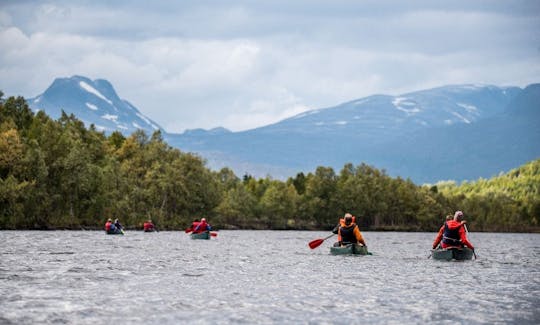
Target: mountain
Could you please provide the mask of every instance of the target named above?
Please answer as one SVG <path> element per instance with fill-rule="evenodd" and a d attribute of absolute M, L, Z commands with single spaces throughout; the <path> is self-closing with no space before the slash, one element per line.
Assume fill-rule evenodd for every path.
<path fill-rule="evenodd" d="M 456 180 L 472 180 L 481 177 L 488 178 L 516 167 L 540 157 L 540 84 L 534 84 L 517 93 L 505 106 L 504 110 L 498 114 L 480 119 L 473 123 L 467 124 L 456 124 L 444 128 L 434 129 L 430 128 L 418 131 L 413 137 L 407 138 L 402 141 L 389 144 L 393 148 L 392 155 L 381 156 L 381 160 L 394 162 L 387 165 L 397 174 L 405 175 L 411 172 L 411 178 L 428 182 L 432 182 L 443 177 Z M 397 156 L 402 158 L 398 160 L 391 159 Z"/>
<path fill-rule="evenodd" d="M 458 181 L 491 177 L 540 157 L 540 84 L 533 84 L 523 89 L 518 87 L 499 87 L 491 85 L 451 85 L 393 96 L 380 94 L 354 100 L 332 107 L 312 110 L 267 126 L 240 132 L 232 132 L 224 128 L 188 130 L 181 134 L 169 134 L 126 101 L 119 98 L 110 83 L 105 80 L 92 81 L 84 77 L 76 77 L 56 79 L 43 94 L 27 101 L 34 110 L 43 109 L 54 118 L 58 118 L 63 110 L 72 113 L 85 122 L 107 132 L 118 130 L 127 135 L 138 129 L 144 129 L 148 134 L 161 129 L 164 139 L 171 145 L 185 151 L 197 153 L 206 159 L 210 168 L 217 170 L 228 166 L 238 175 L 249 174 L 256 177 L 271 176 L 280 180 L 304 172 L 312 172 L 319 166 L 330 166 L 337 172 L 347 163 L 359 164 L 364 163 L 386 170 L 389 175 L 409 178 L 417 183 L 430 183 L 450 179 Z"/>
<path fill-rule="evenodd" d="M 126 135 L 130 134 L 140 128 L 150 134 L 157 130 L 163 130 L 159 125 L 144 115 L 135 107 L 126 100 L 120 99 L 113 87 L 108 81 L 101 79 L 93 80 L 80 76 L 74 76 L 70 78 L 57 78 L 44 93 L 33 98 L 26 99 L 33 111 L 42 110 L 54 119 L 58 119 L 61 115 L 62 110 L 68 114 L 73 114 L 87 125 L 94 124 L 97 129 L 110 133 L 117 130 Z"/>
<path fill-rule="evenodd" d="M 539 121 L 538 115 L 540 102 L 534 97 L 539 85 L 532 85 L 524 89 L 516 87 L 499 87 L 487 85 L 454 85 L 419 91 L 396 96 L 376 95 L 351 101 L 334 107 L 309 111 L 271 125 L 251 130 L 220 135 L 204 134 L 195 135 L 190 134 L 168 135 L 168 142 L 187 151 L 197 152 L 208 159 L 209 165 L 214 168 L 229 166 L 239 175 L 246 173 L 260 177 L 268 175 L 278 178 L 292 176 L 301 171 L 314 171 L 317 166 L 329 166 L 338 171 L 348 162 L 355 164 L 366 163 L 385 170 L 392 176 L 408 177 L 419 183 L 448 179 L 461 180 L 489 177 L 540 157 Z"/>

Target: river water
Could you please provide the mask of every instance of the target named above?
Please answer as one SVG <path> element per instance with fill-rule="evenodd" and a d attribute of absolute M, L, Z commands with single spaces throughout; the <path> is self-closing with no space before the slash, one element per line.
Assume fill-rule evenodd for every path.
<path fill-rule="evenodd" d="M 0 324 L 38 324 L 43 323 L 96 324 L 278 324 L 540 324 L 540 234 L 471 233 L 469 238 L 476 247 L 478 260 L 455 262 L 436 261 L 428 258 L 434 233 L 363 232 L 372 256 L 335 256 L 328 254 L 333 237 L 312 251 L 307 245 L 310 240 L 327 237 L 328 232 L 264 231 L 221 231 L 210 240 L 192 240 L 183 232 L 144 233 L 139 231 L 128 231 L 125 236 L 112 236 L 96 231 L 0 231 Z"/>

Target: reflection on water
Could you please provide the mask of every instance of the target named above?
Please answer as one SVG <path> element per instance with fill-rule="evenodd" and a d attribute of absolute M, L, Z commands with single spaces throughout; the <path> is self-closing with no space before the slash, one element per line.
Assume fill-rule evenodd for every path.
<path fill-rule="evenodd" d="M 540 234 L 526 234 L 471 233 L 470 238 L 477 249 L 478 259 L 474 261 L 454 262 L 429 260 L 429 248 L 436 233 L 363 232 L 373 256 L 335 256 L 328 254 L 333 237 L 312 251 L 307 245 L 309 241 L 327 236 L 327 232 L 261 231 L 221 231 L 211 240 L 191 240 L 184 232 L 163 232 L 155 233 L 129 232 L 124 236 L 107 236 L 103 232 L 69 231 L 42 232 L 20 231 L 2 231 L 0 238 L 0 324 L 66 323 L 89 324 L 119 323 L 154 324 L 207 323 L 211 324 L 248 323 L 418 324 L 435 323 L 495 324 L 499 323 L 540 324 Z"/>

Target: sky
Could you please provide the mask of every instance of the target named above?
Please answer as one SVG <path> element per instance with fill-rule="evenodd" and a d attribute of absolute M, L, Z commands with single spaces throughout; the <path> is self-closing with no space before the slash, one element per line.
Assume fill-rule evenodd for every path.
<path fill-rule="evenodd" d="M 529 84 L 540 82 L 540 1 L 471 0 L 435 1 L 290 0 L 168 1 L 53 0 L 49 1 L 0 0 L 0 88 L 6 96 L 34 97 L 44 92 L 54 79 L 78 75 L 110 81 L 121 98 L 127 100 L 169 132 L 180 133 L 187 129 L 223 127 L 238 131 L 264 126 L 309 110 L 327 107 L 375 94 L 399 95 L 407 92 L 452 84 L 487 84 L 524 87 Z"/>

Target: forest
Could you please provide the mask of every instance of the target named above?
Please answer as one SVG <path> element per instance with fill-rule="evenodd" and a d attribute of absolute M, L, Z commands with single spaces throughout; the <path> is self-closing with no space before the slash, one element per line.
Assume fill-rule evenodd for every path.
<path fill-rule="evenodd" d="M 339 172 L 323 165 L 306 174 L 301 172 L 285 181 L 269 177 L 257 179 L 249 175 L 236 175 L 228 167 L 215 172 L 208 168 L 204 159 L 192 153 L 184 152 L 167 144 L 158 130 L 150 135 L 140 130 L 126 137 L 119 132 L 107 135 L 92 125 L 88 128 L 73 115 L 64 114 L 56 121 L 41 111 L 33 113 L 22 96 L 5 98 L 0 91 L 0 229 L 102 229 L 107 218 L 118 218 L 129 229 L 141 229 L 144 221 L 151 218 L 159 230 L 179 230 L 187 228 L 193 219 L 206 217 L 215 229 L 243 229 L 324 230 L 333 228 L 344 213 L 349 212 L 356 216 L 357 222 L 362 230 L 415 231 L 437 231 L 448 214 L 462 209 L 470 231 L 525 232 L 540 232 L 540 159 L 491 178 L 459 183 L 451 181 L 418 185 L 408 179 L 389 177 L 384 170 L 362 163 L 346 163 Z"/>

